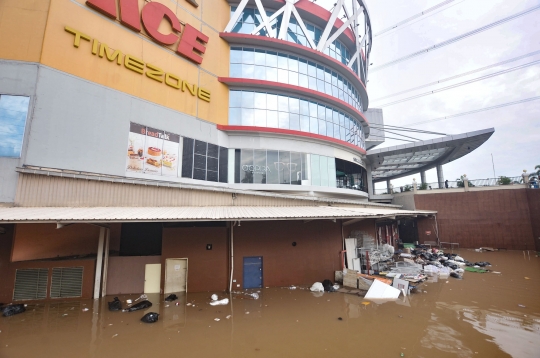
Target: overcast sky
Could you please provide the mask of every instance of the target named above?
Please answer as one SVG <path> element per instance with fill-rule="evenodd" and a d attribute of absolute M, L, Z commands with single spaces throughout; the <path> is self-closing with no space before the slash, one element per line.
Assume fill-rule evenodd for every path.
<path fill-rule="evenodd" d="M 442 7 L 374 38 L 370 61 L 372 65 L 367 87 L 372 107 L 433 90 L 531 62 L 540 60 L 539 54 L 446 82 L 386 99 L 377 99 L 394 93 L 487 66 L 532 52 L 540 50 L 540 9 L 455 43 L 378 70 L 378 66 L 533 7 L 540 5 L 540 0 L 455 0 Z M 445 179 L 454 180 L 464 173 L 471 179 L 490 178 L 494 176 L 491 158 L 493 153 L 496 176 L 519 176 L 524 168 L 531 172 L 540 162 L 540 99 L 493 110 L 413 126 L 417 128 L 450 134 L 458 134 L 493 127 L 496 131 L 489 140 L 476 150 L 462 158 L 443 166 Z M 385 124 L 404 126 L 432 119 L 507 103 L 540 95 L 540 63 L 524 68 L 435 94 L 384 107 L 383 112 Z M 372 27 L 375 34 L 401 21 L 443 2 L 443 0 L 365 0 L 371 16 Z M 396 187 L 412 182 L 412 177 L 391 181 Z M 437 182 L 436 170 L 427 171 L 427 182 Z M 388 139 L 381 147 L 407 143 Z M 321 0 L 316 3 L 327 8 L 328 2 L 331 8 L 335 1 Z M 420 139 L 430 139 L 436 136 L 416 135 Z M 386 183 L 378 183 L 377 188 L 385 187 Z M 419 182 L 420 176 L 414 175 Z"/>

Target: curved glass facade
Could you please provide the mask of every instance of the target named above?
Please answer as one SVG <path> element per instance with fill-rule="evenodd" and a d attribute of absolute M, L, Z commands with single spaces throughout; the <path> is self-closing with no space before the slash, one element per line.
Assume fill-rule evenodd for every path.
<path fill-rule="evenodd" d="M 365 150 L 365 138 L 362 125 L 346 114 L 323 104 L 294 97 L 263 92 L 231 90 L 229 96 L 229 125 L 238 125 L 279 128 L 314 133 L 330 137 L 351 143 Z"/>
<path fill-rule="evenodd" d="M 259 12 L 256 8 L 246 8 L 231 32 L 238 33 L 249 34 L 263 22 Z M 347 65 L 351 57 L 351 54 L 348 48 L 338 40 L 334 40 L 330 46 L 323 53 Z M 303 46 L 310 47 L 305 35 L 298 23 L 293 17 L 290 17 L 286 40 Z M 310 38 L 314 39 L 315 45 L 317 45 L 322 35 L 323 30 L 305 21 L 307 31 Z M 272 23 L 272 27 L 275 31 L 279 32 L 281 28 L 282 18 L 283 15 L 279 15 Z M 357 75 L 359 74 L 357 60 L 352 69 Z M 267 32 L 263 29 L 257 34 L 263 36 L 267 36 Z M 275 12 L 271 11 L 267 11 L 267 16 L 269 17 Z M 231 7 L 231 15 L 236 9 L 236 7 Z"/>
<path fill-rule="evenodd" d="M 278 82 L 302 87 L 321 92 L 339 99 L 349 104 L 358 110 L 363 112 L 362 103 L 358 92 L 351 83 L 335 71 L 329 68 L 312 61 L 284 53 L 252 48 L 242 47 L 232 47 L 230 54 L 230 77 L 264 80 Z"/>

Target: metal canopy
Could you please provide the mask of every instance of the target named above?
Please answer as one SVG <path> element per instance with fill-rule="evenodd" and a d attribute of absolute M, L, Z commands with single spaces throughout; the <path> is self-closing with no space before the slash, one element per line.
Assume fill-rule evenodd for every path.
<path fill-rule="evenodd" d="M 440 165 L 448 163 L 464 156 L 476 149 L 489 139 L 494 132 L 494 128 L 490 128 L 482 130 L 455 135 L 447 136 L 431 140 L 421 141 L 408 144 L 378 149 L 369 150 L 367 153 L 367 158 L 371 164 L 371 169 L 372 177 L 374 182 L 399 178 L 430 169 Z"/>

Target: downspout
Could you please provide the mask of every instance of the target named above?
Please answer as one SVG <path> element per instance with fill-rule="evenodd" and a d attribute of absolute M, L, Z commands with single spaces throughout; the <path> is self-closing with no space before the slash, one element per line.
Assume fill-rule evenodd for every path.
<path fill-rule="evenodd" d="M 232 292 L 232 287 L 234 268 L 234 256 L 233 247 L 234 247 L 233 243 L 234 229 L 233 229 L 237 222 L 235 220 L 231 226 L 230 224 L 230 264 L 231 262 L 230 271 L 229 294 L 230 293 Z"/>
<path fill-rule="evenodd" d="M 437 238 L 437 243 L 439 247 L 440 245 L 440 241 L 438 228 L 437 217 L 435 213 L 434 217 L 435 221 L 435 227 Z"/>

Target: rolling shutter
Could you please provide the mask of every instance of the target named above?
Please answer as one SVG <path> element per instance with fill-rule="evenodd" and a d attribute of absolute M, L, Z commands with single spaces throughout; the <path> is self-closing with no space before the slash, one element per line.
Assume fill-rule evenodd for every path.
<path fill-rule="evenodd" d="M 64 267 L 60 268 L 52 268 L 52 276 L 50 296 L 52 298 L 75 297 L 81 297 L 82 293 L 83 271 L 83 267 Z"/>
<path fill-rule="evenodd" d="M 13 301 L 24 300 L 46 299 L 47 295 L 48 268 L 37 268 L 35 269 L 17 269 L 16 272 L 15 284 L 13 297 Z"/>

